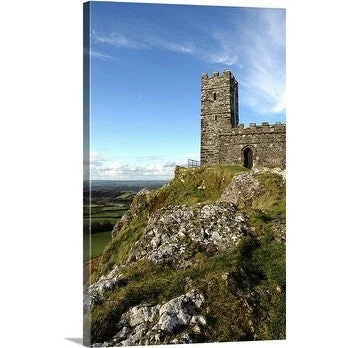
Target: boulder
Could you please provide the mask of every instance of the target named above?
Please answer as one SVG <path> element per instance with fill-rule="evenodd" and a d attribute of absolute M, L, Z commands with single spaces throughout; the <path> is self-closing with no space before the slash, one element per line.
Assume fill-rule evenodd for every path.
<path fill-rule="evenodd" d="M 114 290 L 119 287 L 124 286 L 127 282 L 126 278 L 120 271 L 125 267 L 121 266 L 117 266 L 106 275 L 99 278 L 98 281 L 89 286 L 87 297 L 89 300 L 89 305 L 92 307 L 97 304 L 101 303 L 105 292 Z"/>
<path fill-rule="evenodd" d="M 253 174 L 253 172 L 239 174 L 234 176 L 230 183 L 223 192 L 219 201 L 222 202 L 230 202 L 235 204 L 240 208 L 250 207 L 255 199 L 264 193 L 266 190 L 260 182 Z"/>
<path fill-rule="evenodd" d="M 173 343 L 193 343 L 196 336 L 202 332 L 202 328 L 207 325 L 207 320 L 201 313 L 203 304 L 205 300 L 202 294 L 194 289 L 165 303 L 152 306 L 146 304 L 142 304 L 131 308 L 121 316 L 120 320 L 115 325 L 117 332 L 109 341 L 101 343 L 94 343 L 92 347 L 127 346 L 152 344 Z"/>

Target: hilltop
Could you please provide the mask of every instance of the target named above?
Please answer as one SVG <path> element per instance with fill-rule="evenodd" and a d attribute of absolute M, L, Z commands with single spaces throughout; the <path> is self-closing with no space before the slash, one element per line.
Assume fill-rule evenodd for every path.
<path fill-rule="evenodd" d="M 150 191 L 145 188 L 135 196 L 129 210 L 116 224 L 112 233 L 112 240 L 104 250 L 97 267 L 91 275 L 91 284 L 86 291 L 86 308 L 91 307 L 90 318 L 91 342 L 95 347 L 105 346 L 207 342 L 276 339 L 285 339 L 285 171 L 275 169 L 249 170 L 240 166 L 217 166 L 185 169 L 177 166 L 174 179 L 159 189 Z"/>

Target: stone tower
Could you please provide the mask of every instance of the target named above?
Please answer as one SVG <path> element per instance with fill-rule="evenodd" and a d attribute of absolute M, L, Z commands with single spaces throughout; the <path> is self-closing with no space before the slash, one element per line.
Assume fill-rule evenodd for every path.
<path fill-rule="evenodd" d="M 201 165 L 210 164 L 210 165 L 220 163 L 220 142 L 219 138 L 221 133 L 229 133 L 232 129 L 237 127 L 239 122 L 238 111 L 238 83 L 230 71 L 224 71 L 221 76 L 217 71 L 210 78 L 207 74 L 203 74 L 201 78 Z"/>

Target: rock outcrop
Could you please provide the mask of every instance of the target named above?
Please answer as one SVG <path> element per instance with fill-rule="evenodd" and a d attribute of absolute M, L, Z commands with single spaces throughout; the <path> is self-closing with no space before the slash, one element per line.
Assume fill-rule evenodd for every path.
<path fill-rule="evenodd" d="M 231 203 L 222 202 L 215 204 L 200 205 L 193 207 L 189 207 L 185 205 L 179 206 L 170 206 L 162 208 L 158 210 L 150 216 L 147 227 L 143 235 L 134 246 L 130 253 L 128 262 L 136 261 L 145 258 L 155 263 L 162 263 L 175 268 L 185 268 L 189 261 L 198 251 L 211 255 L 234 247 L 238 242 L 241 236 L 250 232 L 246 223 L 246 216 L 237 210 L 235 205 Z"/>
<path fill-rule="evenodd" d="M 99 277 L 98 281 L 89 286 L 88 292 L 87 292 L 89 300 L 89 305 L 92 307 L 102 302 L 105 292 L 112 291 L 119 287 L 124 286 L 127 282 L 127 280 L 122 273 L 123 266 L 116 266 L 113 270 L 106 275 Z"/>
<path fill-rule="evenodd" d="M 150 191 L 146 189 L 144 189 L 139 192 L 136 195 L 133 199 L 133 200 L 127 213 L 122 216 L 120 220 L 116 223 L 112 231 L 112 237 L 114 237 L 117 233 L 119 231 L 123 228 L 127 227 L 131 221 L 144 211 L 146 207 L 147 207 L 149 203 Z"/>
<path fill-rule="evenodd" d="M 202 331 L 207 324 L 206 318 L 201 313 L 202 307 L 205 301 L 203 295 L 196 290 L 191 290 L 185 294 L 172 299 L 166 303 L 153 306 L 142 304 L 131 308 L 121 316 L 120 320 L 116 323 L 115 328 L 116 333 L 112 339 L 106 342 L 93 344 L 92 347 L 131 346 L 136 345 L 144 345 L 164 343 L 193 343 L 198 341 Z"/>
<path fill-rule="evenodd" d="M 254 200 L 265 192 L 265 188 L 260 182 L 251 172 L 235 175 L 230 183 L 223 192 L 219 201 L 222 202 L 231 202 L 241 208 L 248 207 L 252 205 L 253 200 Z"/>
<path fill-rule="evenodd" d="M 253 202 L 259 197 L 264 194 L 267 190 L 256 176 L 256 174 L 266 173 L 270 173 L 278 175 L 282 178 L 284 184 L 286 180 L 286 169 L 281 170 L 280 168 L 254 168 L 249 172 L 235 175 L 229 184 L 225 189 L 222 194 L 218 202 L 231 202 L 238 206 L 238 208 L 246 208 L 251 207 Z"/>

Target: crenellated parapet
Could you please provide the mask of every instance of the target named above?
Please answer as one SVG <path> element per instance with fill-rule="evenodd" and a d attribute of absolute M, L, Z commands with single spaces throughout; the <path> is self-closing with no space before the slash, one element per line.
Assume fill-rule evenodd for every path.
<path fill-rule="evenodd" d="M 226 70 L 221 74 L 218 72 L 213 72 L 211 76 L 210 76 L 206 73 L 202 74 L 201 77 L 201 88 L 202 90 L 213 89 L 217 89 L 226 87 L 228 85 L 237 86 L 238 84 L 237 80 L 236 79 L 231 72 L 231 71 Z"/>
<path fill-rule="evenodd" d="M 228 132 L 224 132 L 220 134 L 223 135 L 228 135 L 226 134 L 238 135 L 249 134 L 247 135 L 254 134 L 264 134 L 281 133 L 285 133 L 286 131 L 286 124 L 283 124 L 279 122 L 277 122 L 274 124 L 270 124 L 267 122 L 262 122 L 261 126 L 256 124 L 257 123 L 250 123 L 248 127 L 245 127 L 244 124 L 239 124 L 237 128 L 233 128 Z"/>

